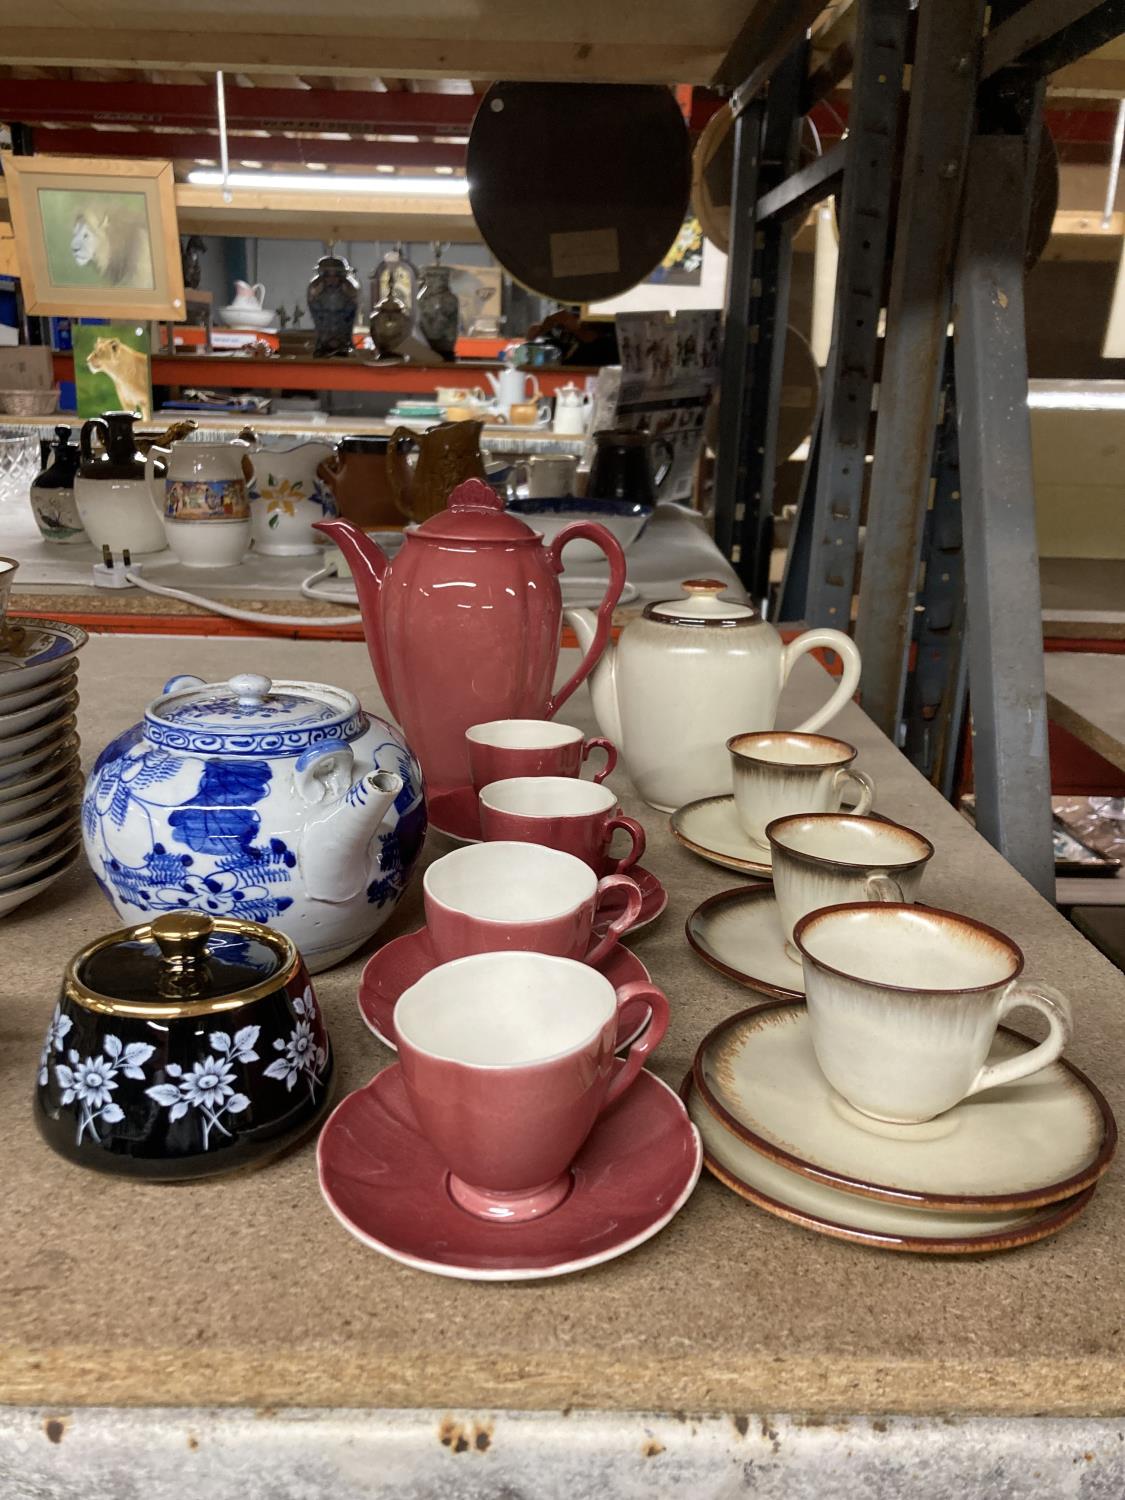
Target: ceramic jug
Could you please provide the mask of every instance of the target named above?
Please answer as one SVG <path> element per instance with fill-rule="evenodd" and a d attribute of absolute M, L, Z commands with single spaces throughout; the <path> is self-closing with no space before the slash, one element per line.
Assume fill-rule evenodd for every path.
<path fill-rule="evenodd" d="M 235 291 L 230 306 L 248 309 L 260 309 L 264 306 L 265 286 L 261 283 L 249 284 L 244 281 L 236 279 L 234 283 Z"/>
<path fill-rule="evenodd" d="M 254 472 L 245 443 L 175 442 L 168 451 L 154 445 L 147 454 L 145 474 L 155 493 L 160 493 L 155 473 L 157 461 L 163 461 L 164 525 L 168 545 L 182 564 L 192 567 L 220 567 L 238 565 L 249 548 L 251 529 L 249 488 Z"/>
<path fill-rule="evenodd" d="M 162 461 L 146 472 L 146 461 L 137 448 L 134 433 L 134 413 L 115 410 L 85 421 L 80 434 L 80 465 L 74 488 L 76 507 L 89 539 L 98 548 L 106 547 L 118 554 L 127 549 L 133 554 L 159 551 L 167 546 L 162 516 L 164 471 Z M 97 434 L 103 451 L 96 453 L 92 444 Z"/>
<path fill-rule="evenodd" d="M 251 529 L 255 552 L 270 556 L 300 556 L 320 554 L 324 546 L 312 528 L 315 522 L 337 514 L 331 490 L 319 479 L 319 467 L 335 453 L 332 444 L 319 440 L 293 442 L 287 446 L 260 448 L 255 455 L 253 486 L 250 499 Z"/>
<path fill-rule="evenodd" d="M 87 538 L 74 500 L 74 484 L 80 462 L 80 449 L 69 441 L 71 430 L 70 426 L 60 425 L 55 428 L 55 440 L 40 439 L 42 471 L 31 483 L 29 495 L 32 510 L 39 530 L 45 541 L 59 543 L 85 542 Z"/>
<path fill-rule="evenodd" d="M 585 431 L 592 402 L 589 394 L 572 382 L 556 391 L 554 429 L 557 434 L 582 435 Z"/>
<path fill-rule="evenodd" d="M 840 655 L 844 672 L 826 702 L 796 729 L 807 732 L 820 728 L 853 696 L 860 678 L 860 653 L 851 638 L 834 629 L 812 628 L 784 646 L 778 632 L 751 606 L 720 599 L 727 585 L 717 580 L 690 580 L 682 585 L 686 597 L 646 605 L 642 616 L 625 625 L 616 648 L 607 648 L 590 681 L 591 698 L 601 732 L 618 746 L 639 793 L 651 805 L 667 813 L 699 798 L 731 793 L 732 773 L 726 740 L 737 733 L 774 728 L 778 698 L 797 658 L 820 646 Z M 599 621 L 588 610 L 567 610 L 566 617 L 583 645 L 593 646 Z"/>
<path fill-rule="evenodd" d="M 485 473 L 480 447 L 483 423 L 478 420 L 438 424 L 420 435 L 405 427 L 398 427 L 392 435 L 386 456 L 387 474 L 396 506 L 408 520 L 423 521 L 443 510 L 456 486 L 468 478 L 484 479 Z M 417 448 L 417 460 L 412 471 L 408 459 L 411 447 Z"/>
<path fill-rule="evenodd" d="M 508 419 L 512 405 L 539 399 L 541 393 L 537 378 L 525 370 L 507 365 L 498 376 L 486 371 L 486 378 L 496 398 L 496 402 L 504 417 Z"/>
<path fill-rule="evenodd" d="M 369 652 L 383 695 L 419 757 L 431 795 L 470 785 L 465 731 L 473 724 L 504 718 L 550 718 L 588 675 L 608 641 L 613 610 L 625 583 L 625 564 L 621 547 L 611 533 L 596 523 L 580 521 L 563 528 L 548 548 L 529 526 L 504 510 L 503 500 L 485 482 L 473 479 L 457 486 L 444 510 L 405 532 L 403 545 L 392 563 L 370 537 L 343 520 L 318 525 L 344 552 L 356 584 Z M 609 583 L 591 627 L 581 665 L 561 689 L 552 691 L 560 644 L 562 551 L 577 536 L 595 542 L 609 561 Z"/>
<path fill-rule="evenodd" d="M 372 434 L 344 437 L 333 454 L 323 459 L 317 465 L 317 478 L 332 494 L 338 514 L 364 530 L 401 530 L 404 519 L 396 504 L 388 472 L 387 455 L 391 442 L 389 436 Z"/>

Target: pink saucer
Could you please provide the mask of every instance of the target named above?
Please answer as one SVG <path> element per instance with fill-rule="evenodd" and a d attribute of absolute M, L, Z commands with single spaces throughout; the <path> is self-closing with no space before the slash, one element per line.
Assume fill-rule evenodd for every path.
<path fill-rule="evenodd" d="M 480 1220 L 455 1205 L 447 1189 L 448 1172 L 415 1124 L 398 1065 L 394 1063 L 339 1104 L 320 1133 L 317 1156 L 320 1189 L 332 1213 L 359 1240 L 400 1263 L 449 1277 L 474 1280 L 531 1280 L 579 1271 L 624 1254 L 655 1235 L 689 1199 L 703 1164 L 699 1137 L 676 1093 L 652 1074 L 642 1070 L 635 1083 L 597 1123 L 572 1165 L 573 1188 L 565 1200 L 544 1217 L 516 1224 Z"/>
<path fill-rule="evenodd" d="M 427 798 L 427 808 L 430 826 L 450 838 L 463 842 L 481 842 L 482 836 L 479 815 L 479 804 L 476 790 L 471 785 L 437 793 Z"/>
<path fill-rule="evenodd" d="M 426 927 L 388 942 L 369 959 L 363 970 L 357 1000 L 362 1019 L 377 1038 L 393 1050 L 397 1050 L 393 1035 L 393 1013 L 398 997 L 437 963 Z M 651 977 L 643 963 L 632 953 L 618 944 L 596 968 L 617 988 L 632 981 L 650 981 Z M 639 998 L 626 1002 L 620 1018 L 616 1049 L 620 1050 L 631 1044 L 648 1025 L 651 1013 L 646 1001 Z"/>
<path fill-rule="evenodd" d="M 624 942 L 662 914 L 668 903 L 668 892 L 655 874 L 638 864 L 622 873 L 634 879 L 640 887 L 642 898 L 642 907 L 639 919 L 623 936 Z M 624 897 L 617 893 L 611 893 L 600 910 L 594 925 L 594 930 L 599 936 L 624 907 Z"/>

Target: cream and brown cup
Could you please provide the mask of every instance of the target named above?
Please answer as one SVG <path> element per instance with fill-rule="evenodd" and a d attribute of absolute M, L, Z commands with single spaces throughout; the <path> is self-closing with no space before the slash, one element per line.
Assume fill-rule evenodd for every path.
<path fill-rule="evenodd" d="M 857 1110 L 878 1120 L 917 1125 L 949 1110 L 970 1095 L 1023 1079 L 1056 1061 L 1071 1037 L 1072 1023 L 1068 1000 L 1051 986 L 1021 978 L 1024 958 L 1016 943 L 1003 934 L 965 915 L 908 904 L 846 904 L 810 913 L 797 925 L 796 942 L 803 958 L 810 1034 L 817 1061 L 830 1086 Z M 1019 1007 L 1035 1008 L 1047 1019 L 1049 1035 L 1041 1044 L 991 1063 L 988 1059 L 999 1021 Z"/>
<path fill-rule="evenodd" d="M 869 776 L 852 768 L 858 751 L 847 742 L 823 735 L 775 730 L 737 734 L 726 742 L 731 757 L 735 805 L 740 824 L 750 840 L 764 850 L 768 845 L 765 828 L 772 820 L 794 813 L 839 812 L 849 785 L 859 787 L 859 797 L 853 810 L 864 815 L 872 805 L 875 788 Z"/>
<path fill-rule="evenodd" d="M 798 814 L 773 820 L 767 830 L 772 856 L 773 883 L 789 958 L 801 962 L 793 941 L 796 924 L 809 912 L 850 902 L 890 901 L 912 903 L 916 898 L 926 865 L 934 852 L 931 842 L 916 831 L 887 819 L 839 813 Z"/>

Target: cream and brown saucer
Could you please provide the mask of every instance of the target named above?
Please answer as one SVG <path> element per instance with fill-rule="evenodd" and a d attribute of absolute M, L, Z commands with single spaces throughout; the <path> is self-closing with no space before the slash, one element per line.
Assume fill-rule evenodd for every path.
<path fill-rule="evenodd" d="M 775 999 L 802 999 L 805 993 L 802 967 L 789 958 L 775 892 L 770 884 L 753 884 L 722 892 L 703 901 L 688 918 L 685 929 L 688 944 L 708 965 L 744 986 Z"/>
<path fill-rule="evenodd" d="M 1080 1214 L 1095 1193 L 1092 1186 L 1071 1197 L 1042 1207 L 1003 1213 L 974 1211 L 942 1212 L 859 1197 L 796 1173 L 745 1144 L 709 1110 L 688 1074 L 680 1093 L 702 1140 L 704 1165 L 708 1172 L 742 1198 L 774 1216 L 826 1236 L 879 1249 L 935 1255 L 979 1254 L 1021 1247 L 1060 1232 Z"/>
<path fill-rule="evenodd" d="M 771 876 L 772 858 L 770 850 L 761 848 L 752 841 L 741 825 L 733 795 L 706 797 L 686 804 L 675 811 L 670 818 L 671 830 L 676 839 L 693 853 L 714 864 L 740 873 L 767 878 Z"/>
<path fill-rule="evenodd" d="M 744 1145 L 786 1171 L 845 1194 L 905 1207 L 944 1213 L 1018 1214 L 1076 1197 L 1093 1186 L 1109 1164 L 1116 1146 L 1116 1124 L 1103 1095 L 1079 1070 L 1062 1058 L 1021 1081 L 968 1098 L 937 1118 L 920 1124 L 896 1125 L 863 1116 L 830 1087 L 816 1060 L 806 1005 L 773 1001 L 726 1018 L 700 1044 L 693 1066 L 694 1086 L 710 1113 Z M 1028 1038 L 1002 1027 L 996 1033 L 990 1063 L 1024 1054 L 1035 1045 Z"/>

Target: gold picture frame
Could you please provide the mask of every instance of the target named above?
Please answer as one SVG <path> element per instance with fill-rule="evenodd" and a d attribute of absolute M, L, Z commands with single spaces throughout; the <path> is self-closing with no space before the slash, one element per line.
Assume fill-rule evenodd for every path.
<path fill-rule="evenodd" d="M 183 320 L 185 300 L 174 194 L 173 166 L 170 161 L 48 156 L 17 156 L 5 152 L 3 164 L 24 303 L 28 314 Z"/>

